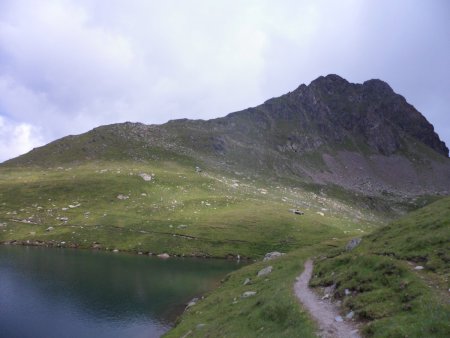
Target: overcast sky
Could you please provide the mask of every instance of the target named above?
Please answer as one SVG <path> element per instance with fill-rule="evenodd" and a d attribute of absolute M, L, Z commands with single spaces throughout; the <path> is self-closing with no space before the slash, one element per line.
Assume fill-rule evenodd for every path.
<path fill-rule="evenodd" d="M 0 0 L 0 161 L 13 157 L 68 134 L 82 133 L 99 125 L 127 121 L 162 123 L 175 118 L 212 118 L 262 103 L 267 99 L 287 92 L 322 75 L 336 73 L 352 82 L 361 82 L 373 78 L 383 79 L 426 116 L 446 143 L 450 145 L 450 0 L 323 1 L 256 1 L 206 0 L 202 1 L 100 0 Z"/>

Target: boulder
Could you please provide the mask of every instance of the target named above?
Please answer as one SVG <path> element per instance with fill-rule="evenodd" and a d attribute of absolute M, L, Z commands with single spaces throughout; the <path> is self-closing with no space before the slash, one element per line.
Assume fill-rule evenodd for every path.
<path fill-rule="evenodd" d="M 166 259 L 170 258 L 170 255 L 166 253 L 161 253 L 163 254 L 158 254 L 157 257 L 162 259 Z"/>
<path fill-rule="evenodd" d="M 246 278 L 243 284 L 244 286 L 250 283 L 252 281 L 248 278 Z"/>
<path fill-rule="evenodd" d="M 199 299 L 197 298 L 193 298 L 187 305 L 185 309 L 186 310 L 192 307 L 197 304 L 197 303 Z"/>
<path fill-rule="evenodd" d="M 285 253 L 281 253 L 276 251 L 272 252 L 270 252 L 266 254 L 263 260 L 264 261 L 266 261 L 274 259 L 282 256 L 286 254 Z"/>
<path fill-rule="evenodd" d="M 54 230 L 54 227 L 51 226 L 47 228 L 46 231 L 49 232 Z"/>
<path fill-rule="evenodd" d="M 273 268 L 272 266 L 268 266 L 264 268 L 259 271 L 257 275 L 259 277 L 265 276 L 271 273 Z"/>
<path fill-rule="evenodd" d="M 337 316 L 334 318 L 336 322 L 343 322 L 343 318 L 341 316 Z"/>
<path fill-rule="evenodd" d="M 140 173 L 139 176 L 145 181 L 151 181 L 153 179 L 152 175 L 151 175 L 144 173 Z"/>
<path fill-rule="evenodd" d="M 242 294 L 242 298 L 246 298 L 250 297 L 255 296 L 257 292 L 255 291 L 247 291 Z"/>
<path fill-rule="evenodd" d="M 352 239 L 347 243 L 346 248 L 347 251 L 350 251 L 357 247 L 360 243 L 362 239 L 360 238 L 356 238 Z"/>

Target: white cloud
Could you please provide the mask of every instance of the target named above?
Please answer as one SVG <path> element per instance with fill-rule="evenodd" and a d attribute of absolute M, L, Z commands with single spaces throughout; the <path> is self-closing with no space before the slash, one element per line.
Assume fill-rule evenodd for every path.
<path fill-rule="evenodd" d="M 29 124 L 23 123 L 16 124 L 10 121 L 7 121 L 4 117 L 0 116 L 0 144 L 2 145 L 0 148 L 0 159 L 7 159 L 29 151 L 42 143 L 42 139 L 40 138 L 38 129 Z"/>

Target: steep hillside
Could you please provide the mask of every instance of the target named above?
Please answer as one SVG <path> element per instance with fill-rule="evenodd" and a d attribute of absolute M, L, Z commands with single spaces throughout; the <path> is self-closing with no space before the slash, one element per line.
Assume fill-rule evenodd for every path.
<path fill-rule="evenodd" d="M 150 161 L 161 158 L 186 159 L 215 170 L 232 173 L 236 172 L 266 179 L 323 186 L 337 186 L 367 195 L 389 195 L 412 196 L 427 194 L 447 194 L 450 190 L 450 162 L 446 145 L 441 141 L 429 122 L 401 96 L 395 93 L 384 81 L 370 80 L 360 84 L 352 84 L 336 75 L 329 75 L 315 80 L 308 86 L 302 85 L 292 92 L 269 100 L 259 106 L 230 114 L 225 117 L 207 121 L 195 120 L 175 120 L 159 126 L 128 123 L 99 127 L 85 134 L 67 137 L 12 160 L 5 162 L 3 166 L 29 165 L 50 166 L 55 164 L 74 163 L 93 160 L 119 160 Z"/>
<path fill-rule="evenodd" d="M 450 330 L 449 284 L 450 262 L 448 247 L 450 240 L 450 198 L 444 198 L 412 213 L 362 238 L 361 244 L 351 252 L 337 251 L 323 255 L 319 258 L 312 285 L 327 287 L 333 298 L 342 302 L 342 313 L 353 311 L 357 319 L 369 322 L 364 331 L 367 336 L 384 337 L 448 337 Z"/>

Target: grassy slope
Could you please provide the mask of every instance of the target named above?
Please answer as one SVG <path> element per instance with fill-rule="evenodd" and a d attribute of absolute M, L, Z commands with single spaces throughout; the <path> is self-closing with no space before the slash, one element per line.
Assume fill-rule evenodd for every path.
<path fill-rule="evenodd" d="M 353 310 L 358 318 L 369 323 L 365 327 L 364 332 L 367 336 L 382 337 L 448 337 L 450 333 L 450 313 L 448 289 L 450 260 L 448 256 L 448 244 L 450 240 L 450 198 L 445 198 L 409 214 L 405 217 L 363 238 L 362 244 L 351 252 L 336 252 L 325 259 L 319 260 L 315 272 L 316 276 L 310 283 L 314 286 L 329 286 L 336 283 L 335 297 L 343 300 L 343 313 Z M 415 266 L 420 264 L 426 268 L 421 271 L 414 270 Z M 351 295 L 345 296 L 345 289 L 351 290 Z"/>
<path fill-rule="evenodd" d="M 301 307 L 294 294 L 293 287 L 295 278 L 301 272 L 305 260 L 309 257 L 327 251 L 330 247 L 325 244 L 319 244 L 309 247 L 305 247 L 280 258 L 265 262 L 259 262 L 245 267 L 228 275 L 223 284 L 191 308 L 187 310 L 176 327 L 168 333 L 166 337 L 180 337 L 189 333 L 188 337 L 315 337 L 316 327 L 307 314 Z M 257 272 L 268 265 L 273 266 L 273 271 L 265 277 L 257 277 Z M 247 291 L 256 291 L 256 295 L 246 298 L 242 298 L 242 294 Z M 251 280 L 250 284 L 242 285 L 247 277 Z"/>
<path fill-rule="evenodd" d="M 117 162 L 94 162 L 69 167 L 45 168 L 0 168 L 0 222 L 7 225 L 0 228 L 0 241 L 51 241 L 90 248 L 94 242 L 99 242 L 104 248 L 157 253 L 166 252 L 179 255 L 201 255 L 221 257 L 238 254 L 248 257 L 257 257 L 273 250 L 287 251 L 327 239 L 344 237 L 370 230 L 376 223 L 358 209 L 309 192 L 255 181 L 242 177 L 238 183 L 231 178 L 209 172 L 196 173 L 194 163 L 175 161 L 153 161 L 149 163 Z M 307 212 L 301 217 L 290 213 L 288 209 L 299 206 Z M 140 177 L 140 173 L 155 174 L 155 179 L 147 183 Z M 119 193 L 130 197 L 125 200 L 117 199 Z M 50 226 L 54 227 L 54 231 L 44 231 Z M 67 222 L 60 220 L 67 217 Z M 316 213 L 323 212 L 325 216 Z"/>

